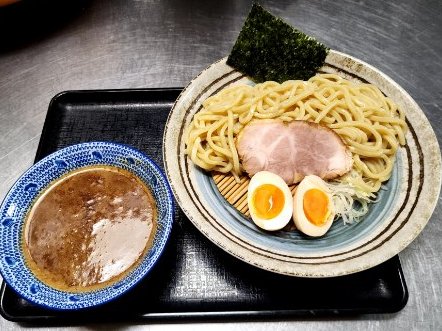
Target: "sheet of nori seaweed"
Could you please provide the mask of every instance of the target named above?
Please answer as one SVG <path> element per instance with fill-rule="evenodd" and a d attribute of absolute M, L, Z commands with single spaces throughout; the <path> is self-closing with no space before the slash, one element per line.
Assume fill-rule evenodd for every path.
<path fill-rule="evenodd" d="M 257 83 L 270 80 L 280 82 L 296 79 L 306 80 L 313 76 L 323 64 L 329 50 L 326 46 L 311 37 L 287 24 L 279 18 L 274 16 L 258 4 L 253 4 L 252 8 L 227 60 L 227 64 L 246 74 Z"/>

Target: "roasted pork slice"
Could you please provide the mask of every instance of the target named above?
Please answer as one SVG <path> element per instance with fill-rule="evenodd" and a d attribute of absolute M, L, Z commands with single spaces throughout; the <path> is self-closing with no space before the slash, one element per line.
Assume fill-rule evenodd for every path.
<path fill-rule="evenodd" d="M 300 182 L 307 175 L 316 175 L 324 179 L 332 179 L 343 175 L 351 169 L 353 162 L 351 154 L 342 140 L 333 130 L 316 123 L 304 121 L 295 121 L 287 123 L 277 120 L 255 120 L 245 126 L 238 136 L 236 145 L 244 170 L 251 176 L 260 171 L 266 170 L 279 175 L 289 184 Z"/>

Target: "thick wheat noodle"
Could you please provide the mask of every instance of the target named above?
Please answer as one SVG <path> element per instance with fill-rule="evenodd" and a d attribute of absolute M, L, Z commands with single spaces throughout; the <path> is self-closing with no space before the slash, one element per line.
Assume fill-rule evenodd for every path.
<path fill-rule="evenodd" d="M 307 81 L 292 80 L 283 83 L 267 82 L 253 86 L 247 85 L 237 85 L 226 88 L 204 101 L 200 111 L 196 113 L 186 132 L 186 152 L 194 163 L 206 170 L 233 174 L 238 182 L 242 170 L 235 144 L 236 136 L 246 124 L 255 119 L 279 119 L 285 122 L 296 120 L 304 120 L 316 122 L 331 128 L 342 138 L 352 153 L 354 161 L 353 170 L 340 180 L 351 182 L 367 192 L 376 192 L 380 187 L 381 183 L 390 177 L 396 152 L 400 145 L 404 145 L 407 127 L 404 113 L 375 86 L 368 84 L 357 84 L 333 74 L 321 74 L 313 77 Z"/>
<path fill-rule="evenodd" d="M 237 180 L 238 178 L 239 180 L 239 175 L 241 171 L 240 167 L 238 154 L 237 154 L 234 140 L 233 133 L 234 119 L 233 114 L 230 110 L 228 113 L 228 144 L 232 153 L 233 157 L 233 174 Z"/>

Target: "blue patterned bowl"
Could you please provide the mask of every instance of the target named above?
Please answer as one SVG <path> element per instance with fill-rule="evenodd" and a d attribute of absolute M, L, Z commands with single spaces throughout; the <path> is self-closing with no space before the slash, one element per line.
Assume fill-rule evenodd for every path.
<path fill-rule="evenodd" d="M 165 246 L 171 230 L 173 219 L 173 200 L 169 184 L 159 167 L 150 159 L 135 149 L 123 145 L 106 142 L 91 142 L 70 146 L 60 150 L 46 157 L 34 165 L 21 176 L 9 191 L 0 208 L 0 271 L 5 281 L 22 297 L 32 302 L 49 308 L 66 310 L 90 307 L 107 302 L 119 296 L 127 291 L 140 281 L 152 268 L 161 254 Z M 52 182 L 61 176 L 75 169 L 91 165 L 106 165 L 119 167 L 129 171 L 139 177 L 151 190 L 157 203 L 158 213 L 158 227 L 151 247 L 146 253 L 139 264 L 129 273 L 124 278 L 101 289 L 88 292 L 75 293 L 54 289 L 37 279 L 26 264 L 22 249 L 22 234 L 26 215 L 33 202 L 44 189 Z"/>

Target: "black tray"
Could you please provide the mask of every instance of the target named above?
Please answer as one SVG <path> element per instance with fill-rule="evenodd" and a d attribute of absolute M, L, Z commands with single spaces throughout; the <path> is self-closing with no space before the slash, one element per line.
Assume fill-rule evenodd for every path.
<path fill-rule="evenodd" d="M 21 298 L 4 283 L 1 288 L 0 311 L 3 317 L 11 321 L 30 322 L 80 323 L 85 321 L 134 320 L 212 319 L 223 320 L 227 318 L 238 320 L 268 318 L 285 319 L 300 316 L 335 315 L 347 315 L 365 313 L 383 313 L 396 312 L 404 307 L 408 299 L 408 293 L 398 256 L 372 269 L 355 274 L 336 278 L 320 279 L 297 278 L 270 273 L 240 261 L 221 250 L 198 232 L 177 206 L 172 234 L 165 251 L 155 268 L 135 289 L 112 302 L 96 308 L 69 312 L 47 310 L 32 304 Z M 118 142 L 131 145 L 145 153 L 162 166 L 162 152 L 161 148 L 164 125 L 173 103 L 180 93 L 181 89 L 150 89 L 145 90 L 69 91 L 56 95 L 50 103 L 35 161 L 39 160 L 52 152 L 72 144 L 95 140 Z"/>

